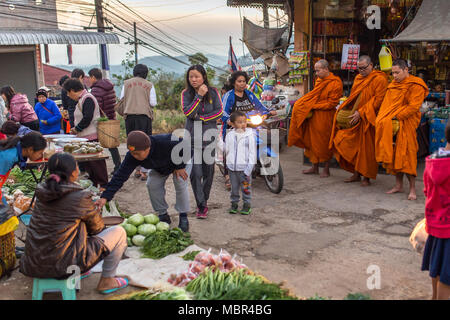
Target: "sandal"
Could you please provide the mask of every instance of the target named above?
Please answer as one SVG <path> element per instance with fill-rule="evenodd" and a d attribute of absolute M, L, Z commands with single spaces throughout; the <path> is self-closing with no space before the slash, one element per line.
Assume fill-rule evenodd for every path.
<path fill-rule="evenodd" d="M 118 284 L 120 286 L 118 287 L 109 289 L 100 291 L 100 293 L 105 294 L 109 294 L 114 292 L 120 289 L 127 287 L 129 282 L 127 278 L 123 278 L 117 277 L 119 278 L 114 278 Z"/>
<path fill-rule="evenodd" d="M 142 174 L 140 173 L 142 172 L 136 171 L 134 175 L 135 178 L 140 178 Z"/>
<path fill-rule="evenodd" d="M 148 175 L 144 173 L 143 175 L 142 173 L 140 180 L 143 181 L 147 181 L 148 176 L 146 176 Z"/>

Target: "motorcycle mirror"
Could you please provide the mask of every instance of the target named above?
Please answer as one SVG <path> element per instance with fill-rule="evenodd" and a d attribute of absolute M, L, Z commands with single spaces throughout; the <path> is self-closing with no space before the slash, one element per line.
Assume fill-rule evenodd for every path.
<path fill-rule="evenodd" d="M 271 104 L 278 104 L 280 101 L 278 97 L 274 97 L 276 98 L 273 98 L 271 102 L 273 103 Z"/>

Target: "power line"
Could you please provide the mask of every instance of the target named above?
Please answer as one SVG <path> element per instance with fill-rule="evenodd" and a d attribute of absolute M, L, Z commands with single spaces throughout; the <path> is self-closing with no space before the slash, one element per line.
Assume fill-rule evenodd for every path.
<path fill-rule="evenodd" d="M 214 7 L 216 8 L 211 8 L 206 10 L 191 14 L 177 17 L 168 19 L 153 21 L 154 22 L 161 22 L 177 20 L 189 17 L 200 14 L 209 12 L 216 9 L 224 7 L 227 7 L 223 5 L 222 6 Z"/>

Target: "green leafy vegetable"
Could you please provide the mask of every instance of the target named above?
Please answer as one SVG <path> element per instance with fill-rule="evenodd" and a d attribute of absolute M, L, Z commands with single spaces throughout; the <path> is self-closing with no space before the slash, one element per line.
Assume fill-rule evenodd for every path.
<path fill-rule="evenodd" d="M 172 290 L 165 292 L 154 292 L 150 290 L 141 291 L 117 297 L 117 300 L 191 300 L 191 298 L 187 292 L 182 288 L 176 288 Z"/>
<path fill-rule="evenodd" d="M 370 296 L 362 294 L 363 293 L 350 293 L 343 299 L 346 300 L 369 300 L 371 299 Z"/>
<path fill-rule="evenodd" d="M 96 120 L 99 122 L 104 122 L 110 120 L 106 117 L 101 117 Z"/>
<path fill-rule="evenodd" d="M 180 228 L 176 228 L 169 230 L 157 230 L 156 232 L 152 233 L 145 238 L 144 245 L 142 249 L 143 257 L 145 258 L 160 259 L 168 255 L 180 252 L 193 243 L 189 233 L 184 233 Z"/>
<path fill-rule="evenodd" d="M 25 196 L 32 197 L 35 191 L 37 184 L 34 179 L 30 170 L 22 171 L 20 168 L 16 167 L 11 170 L 10 177 L 4 185 L 7 189 L 9 194 L 13 194 L 17 190 L 21 190 Z M 42 177 L 42 171 L 38 171 L 37 169 L 32 169 L 35 175 L 38 180 Z M 48 170 L 43 180 L 48 176 Z M 8 183 L 13 179 L 14 183 Z"/>
<path fill-rule="evenodd" d="M 229 272 L 223 272 L 219 270 L 213 270 L 207 267 L 198 277 L 188 283 L 185 290 L 193 293 L 195 298 L 199 300 L 297 300 L 297 298 L 290 295 L 287 289 L 281 288 L 281 285 L 269 282 L 262 277 L 257 275 L 249 274 L 248 270 L 242 269 Z"/>
<path fill-rule="evenodd" d="M 188 261 L 192 261 L 194 260 L 196 256 L 200 251 L 191 251 L 187 253 L 183 256 L 182 257 L 183 259 Z"/>

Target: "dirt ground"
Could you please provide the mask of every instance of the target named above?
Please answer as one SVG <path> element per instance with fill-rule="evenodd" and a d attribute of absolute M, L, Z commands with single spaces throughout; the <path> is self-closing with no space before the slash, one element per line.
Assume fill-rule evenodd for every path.
<path fill-rule="evenodd" d="M 304 169 L 302 151 L 297 148 L 285 148 L 281 154 L 281 162 L 284 173 L 285 187 L 279 195 L 271 194 L 266 187 L 262 178 L 257 178 L 253 184 L 253 213 L 249 216 L 231 215 L 226 212 L 229 207 L 229 193 L 225 191 L 223 178 L 217 169 L 209 202 L 210 213 L 207 220 L 197 220 L 194 214 L 190 214 L 190 230 L 195 244 L 206 249 L 211 248 L 216 252 L 223 248 L 234 254 L 238 254 L 249 267 L 275 282 L 285 281 L 287 287 L 300 297 L 311 297 L 316 295 L 333 299 L 342 299 L 349 293 L 359 292 L 368 295 L 373 299 L 387 300 L 394 299 L 427 299 L 431 298 L 431 282 L 427 273 L 420 271 L 421 256 L 413 250 L 408 240 L 413 227 L 424 215 L 424 202 L 422 174 L 423 163 L 419 166 L 417 186 L 418 201 L 408 201 L 406 193 L 390 195 L 384 193 L 394 184 L 394 177 L 380 174 L 370 187 L 361 188 L 357 183 L 347 184 L 342 182 L 350 174 L 340 169 L 331 169 L 331 177 L 325 179 L 300 173 Z M 152 212 L 145 183 L 131 177 L 115 198 L 123 210 L 132 213 L 139 212 L 145 214 Z M 15 270 L 9 279 L 0 281 L 0 299 L 31 299 L 32 281 Z M 100 275 L 94 274 L 82 282 L 82 287 L 76 299 L 106 299 L 94 291 Z M 167 197 L 174 226 L 178 225 L 178 218 L 174 208 L 174 189 L 170 178 L 167 183 Z M 373 274 L 373 266 L 379 270 L 380 280 L 380 289 L 368 289 L 368 280 Z M 47 294 L 44 299 L 58 299 L 59 295 Z M 119 292 L 123 294 L 138 289 L 130 287 Z M 191 190 L 191 209 L 195 211 L 195 203 Z M 125 155 L 126 150 L 122 144 L 120 154 Z M 113 164 L 108 160 L 109 172 Z"/>

